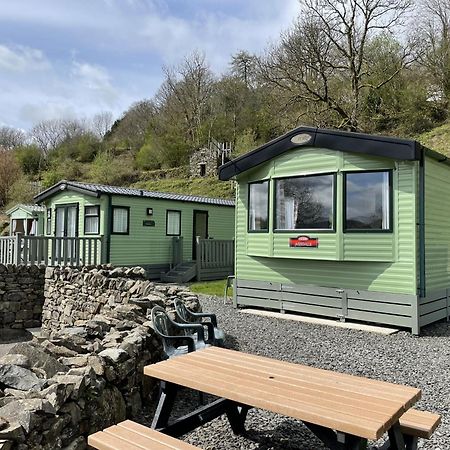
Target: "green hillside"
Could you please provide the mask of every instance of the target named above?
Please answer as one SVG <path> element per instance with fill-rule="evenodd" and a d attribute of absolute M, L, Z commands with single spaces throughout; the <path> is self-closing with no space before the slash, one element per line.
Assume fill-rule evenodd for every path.
<path fill-rule="evenodd" d="M 174 193 L 194 195 L 213 197 L 217 198 L 234 199 L 234 182 L 229 182 L 219 181 L 218 178 L 196 178 L 192 179 L 186 178 L 184 179 L 165 179 L 150 181 L 143 181 L 133 184 L 133 187 L 154 191 L 169 192 Z"/>
<path fill-rule="evenodd" d="M 450 123 L 448 122 L 444 124 L 433 129 L 418 136 L 417 139 L 420 143 L 429 148 L 444 154 L 450 157 Z"/>

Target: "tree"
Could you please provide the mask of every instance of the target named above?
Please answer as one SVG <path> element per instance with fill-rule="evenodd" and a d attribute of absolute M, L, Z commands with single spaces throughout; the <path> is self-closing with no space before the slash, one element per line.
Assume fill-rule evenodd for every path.
<path fill-rule="evenodd" d="M 244 82 L 246 86 L 251 86 L 256 78 L 257 62 L 257 57 L 244 50 L 241 50 L 236 54 L 232 56 L 231 64 L 231 74 L 238 78 Z"/>
<path fill-rule="evenodd" d="M 417 35 L 417 42 L 419 42 L 418 60 L 422 67 L 424 67 L 431 80 L 429 87 L 430 95 L 430 100 L 443 100 L 447 102 L 450 98 L 450 0 L 423 0 L 420 8 L 419 25 Z"/>
<path fill-rule="evenodd" d="M 298 102 L 305 108 L 315 105 L 316 113 L 326 112 L 330 114 L 337 127 L 354 131 L 360 129 L 361 99 L 367 90 L 377 90 L 393 80 L 411 60 L 411 52 L 407 46 L 403 47 L 403 54 L 399 65 L 386 73 L 376 85 L 367 81 L 372 67 L 366 55 L 367 47 L 371 40 L 381 33 L 401 27 L 406 13 L 411 7 L 410 0 L 301 0 L 302 11 L 295 25 L 281 36 L 281 43 L 270 50 L 267 56 L 261 60 L 260 67 L 265 80 L 287 94 L 287 102 L 293 104 Z"/>
<path fill-rule="evenodd" d="M 111 129 L 113 122 L 113 117 L 111 112 L 107 111 L 104 111 L 94 115 L 91 121 L 91 129 L 94 134 L 99 138 L 97 139 L 103 139 Z"/>
<path fill-rule="evenodd" d="M 38 173 L 43 167 L 42 154 L 40 149 L 34 144 L 27 145 L 21 146 L 15 149 L 14 153 L 24 173 L 29 175 L 33 175 Z"/>
<path fill-rule="evenodd" d="M 0 147 L 7 149 L 12 149 L 25 144 L 26 138 L 26 134 L 21 130 L 10 127 L 4 126 L 0 128 Z"/>
<path fill-rule="evenodd" d="M 11 188 L 16 180 L 20 177 L 22 173 L 19 164 L 16 159 L 12 151 L 4 149 L 0 149 L 0 206 L 2 207 L 6 205 L 9 200 L 10 192 Z"/>
<path fill-rule="evenodd" d="M 168 122 L 177 123 L 179 128 L 184 132 L 186 138 L 192 147 L 198 147 L 202 144 L 206 143 L 209 137 L 204 131 L 204 123 L 211 111 L 211 99 L 214 77 L 206 62 L 205 56 L 195 51 L 190 56 L 186 57 L 181 65 L 170 68 L 164 67 L 165 80 L 158 92 L 156 100 L 159 112 L 167 118 Z"/>

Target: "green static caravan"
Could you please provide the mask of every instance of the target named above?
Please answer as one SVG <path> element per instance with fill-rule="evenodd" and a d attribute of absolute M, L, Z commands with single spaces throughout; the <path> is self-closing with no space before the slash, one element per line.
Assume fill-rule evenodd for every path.
<path fill-rule="evenodd" d="M 45 235 L 51 236 L 87 238 L 102 237 L 102 251 L 101 260 L 117 266 L 141 266 L 146 268 L 150 278 L 158 278 L 178 263 L 196 261 L 197 237 L 210 243 L 234 240 L 234 201 L 197 196 L 148 191 L 138 189 L 92 184 L 64 180 L 35 196 L 35 201 L 46 206 L 46 218 Z M 228 273 L 222 274 L 216 273 L 224 278 Z M 174 262 L 174 252 L 177 259 Z"/>
<path fill-rule="evenodd" d="M 237 179 L 236 210 L 235 306 L 254 306 L 391 325 L 408 328 L 417 335 L 423 326 L 449 317 L 450 267 L 450 167 L 446 157 L 409 140 L 304 127 L 300 127 L 220 167 L 219 176 L 221 180 Z"/>
<path fill-rule="evenodd" d="M 4 213 L 9 217 L 10 227 L 10 237 L 20 233 L 26 236 L 38 236 L 43 234 L 44 230 L 44 213 L 45 209 L 41 206 L 37 205 L 18 204 Z"/>

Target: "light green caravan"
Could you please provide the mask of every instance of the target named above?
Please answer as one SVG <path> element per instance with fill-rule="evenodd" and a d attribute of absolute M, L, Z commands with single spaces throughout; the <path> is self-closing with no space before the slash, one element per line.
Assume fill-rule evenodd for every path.
<path fill-rule="evenodd" d="M 450 166 L 446 157 L 410 140 L 300 127 L 222 166 L 219 171 L 220 180 L 237 180 L 236 215 L 235 306 L 254 306 L 391 325 L 408 328 L 417 334 L 424 325 L 449 317 L 450 261 Z"/>
<path fill-rule="evenodd" d="M 42 235 L 44 231 L 44 210 L 46 209 L 41 206 L 37 205 L 18 204 L 4 213 L 9 217 L 10 227 L 10 236 L 20 233 L 26 236 L 35 236 Z"/>
<path fill-rule="evenodd" d="M 169 274 L 167 281 L 184 281 L 197 275 L 196 269 L 208 268 L 202 279 L 226 277 L 233 270 L 234 208 L 234 201 L 231 200 L 157 192 L 63 180 L 35 197 L 36 202 L 45 206 L 45 236 L 77 238 L 82 242 L 84 238 L 101 237 L 102 253 L 101 261 L 123 266 L 139 265 L 146 268 L 150 277 L 155 278 L 179 265 L 177 272 Z M 203 257 L 204 267 L 196 267 L 193 262 L 197 261 Z M 230 249 L 227 253 L 227 262 L 223 261 L 225 249 Z M 200 251 L 197 241 L 203 241 Z"/>

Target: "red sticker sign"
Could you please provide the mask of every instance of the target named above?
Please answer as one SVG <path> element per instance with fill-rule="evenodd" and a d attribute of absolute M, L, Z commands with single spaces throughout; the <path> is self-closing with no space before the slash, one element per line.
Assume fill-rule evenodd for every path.
<path fill-rule="evenodd" d="M 317 238 L 312 238 L 308 236 L 302 235 L 294 238 L 289 238 L 289 246 L 292 247 L 306 247 L 313 248 L 311 247 L 317 248 L 319 245 L 319 239 Z"/>

